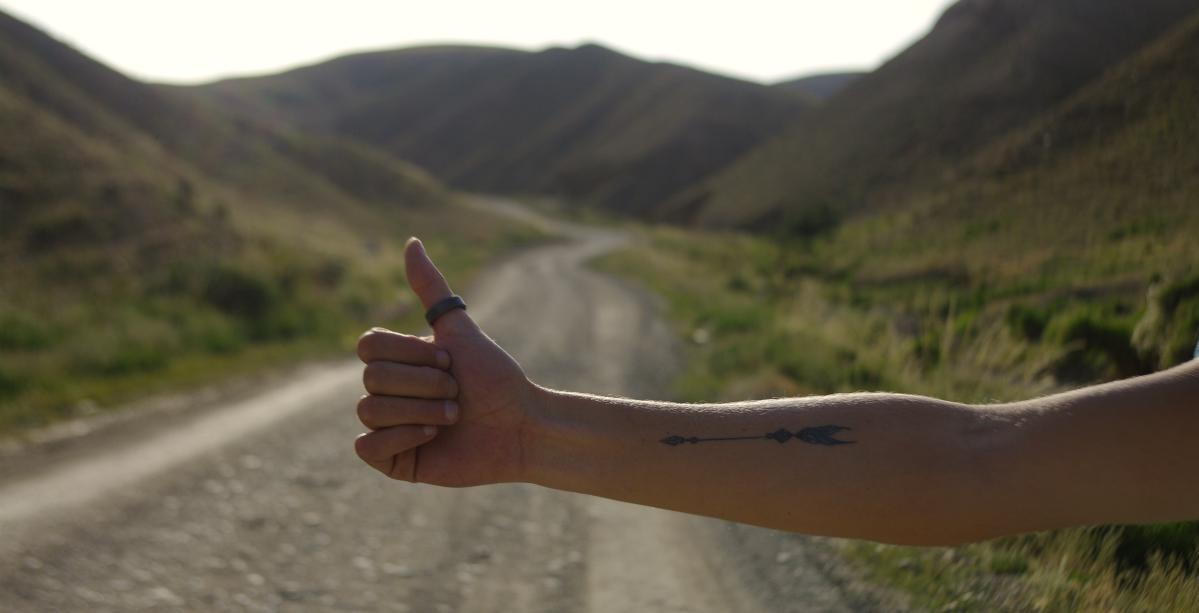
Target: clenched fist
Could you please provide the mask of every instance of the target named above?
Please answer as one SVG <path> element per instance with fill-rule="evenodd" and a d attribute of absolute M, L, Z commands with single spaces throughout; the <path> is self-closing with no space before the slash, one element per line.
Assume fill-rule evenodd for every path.
<path fill-rule="evenodd" d="M 433 337 L 422 338 L 376 328 L 365 333 L 358 342 L 358 355 L 366 365 L 363 378 L 367 394 L 358 403 L 359 420 L 372 431 L 356 438 L 355 449 L 364 461 L 393 479 L 456 487 L 523 480 L 525 434 L 529 413 L 542 391 L 526 377 L 520 366 L 476 325 L 465 310 L 453 310 L 435 321 Z M 452 295 L 450 288 L 417 239 L 410 239 L 405 248 L 407 281 L 425 309 Z"/>

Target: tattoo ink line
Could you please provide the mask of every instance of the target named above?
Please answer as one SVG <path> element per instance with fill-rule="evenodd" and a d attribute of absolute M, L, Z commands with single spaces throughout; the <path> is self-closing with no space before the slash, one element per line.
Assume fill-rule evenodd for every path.
<path fill-rule="evenodd" d="M 804 428 L 795 433 L 784 428 L 762 435 L 754 436 L 726 437 L 702 437 L 673 435 L 660 439 L 661 443 L 672 446 L 683 444 L 697 444 L 703 442 L 736 441 L 749 440 L 772 440 L 780 444 L 787 443 L 792 437 L 809 444 L 830 446 L 852 444 L 857 441 L 841 440 L 835 437 L 839 432 L 852 430 L 852 428 L 834 425 L 825 425 L 813 427 Z"/>

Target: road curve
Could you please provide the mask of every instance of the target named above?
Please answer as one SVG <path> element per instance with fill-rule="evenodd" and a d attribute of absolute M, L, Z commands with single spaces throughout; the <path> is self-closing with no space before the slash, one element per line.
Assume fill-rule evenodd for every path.
<path fill-rule="evenodd" d="M 520 484 L 457 490 L 390 482 L 359 463 L 350 444 L 359 429 L 352 408 L 361 390 L 358 364 L 348 362 L 304 371 L 268 390 L 220 407 L 169 420 L 157 427 L 131 427 L 132 435 L 80 445 L 78 450 L 18 464 L 21 469 L 0 472 L 0 611 L 246 610 L 251 611 L 848 611 L 845 599 L 793 536 Z M 581 391 L 649 397 L 662 395 L 676 369 L 671 331 L 656 316 L 652 298 L 624 283 L 585 268 L 588 260 L 622 246 L 627 239 L 619 232 L 546 220 L 507 201 L 478 198 L 475 204 L 549 226 L 570 240 L 527 251 L 491 268 L 466 295 L 473 315 L 540 383 Z"/>

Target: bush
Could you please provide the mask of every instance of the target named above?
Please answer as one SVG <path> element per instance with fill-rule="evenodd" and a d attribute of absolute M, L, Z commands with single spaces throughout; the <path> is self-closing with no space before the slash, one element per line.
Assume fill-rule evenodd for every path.
<path fill-rule="evenodd" d="M 1137 324 L 1133 334 L 1133 344 L 1143 362 L 1157 368 L 1168 368 L 1190 360 L 1193 356 L 1196 342 L 1199 338 L 1199 274 L 1168 284 L 1160 284 L 1150 288 L 1146 312 Z"/>
<path fill-rule="evenodd" d="M 1013 334 L 1023 339 L 1036 342 L 1040 341 L 1052 316 L 1047 311 L 1019 304 L 1014 304 L 1009 308 L 1006 318 L 1007 323 Z"/>
<path fill-rule="evenodd" d="M 247 322 L 260 322 L 267 318 L 270 313 L 281 301 L 280 293 L 271 277 L 261 273 L 227 265 L 218 265 L 207 272 L 202 291 L 203 300 L 223 312 Z"/>
<path fill-rule="evenodd" d="M 3 368 L 0 368 L 0 400 L 13 397 L 19 394 L 25 387 L 25 381 Z"/>
<path fill-rule="evenodd" d="M 1144 374 L 1148 370 L 1132 344 L 1133 324 L 1128 318 L 1111 317 L 1092 311 L 1076 311 L 1053 322 L 1053 338 L 1065 348 L 1066 352 L 1054 364 L 1054 374 L 1059 380 L 1066 381 L 1084 382 L 1104 378 L 1123 378 Z"/>
<path fill-rule="evenodd" d="M 47 348 L 53 341 L 53 335 L 48 324 L 26 313 L 14 311 L 0 313 L 0 350 L 26 351 Z"/>
<path fill-rule="evenodd" d="M 1189 568 L 1194 564 L 1196 554 L 1199 549 L 1199 522 L 1181 522 L 1175 523 L 1102 527 L 1095 532 L 1100 536 L 1113 535 L 1116 541 L 1114 556 L 1120 570 L 1145 571 L 1149 569 L 1151 560 L 1156 556 L 1166 557 Z"/>
<path fill-rule="evenodd" d="M 100 242 L 108 238 L 108 229 L 84 208 L 66 207 L 60 209 L 52 210 L 38 218 L 30 220 L 25 235 L 25 248 L 32 253 L 47 253 L 75 245 Z"/>
<path fill-rule="evenodd" d="M 922 370 L 928 371 L 940 364 L 942 358 L 941 351 L 942 342 L 941 335 L 934 330 L 929 330 L 912 340 L 909 347 L 912 357 L 917 361 Z"/>
<path fill-rule="evenodd" d="M 841 224 L 841 216 L 837 207 L 824 203 L 814 205 L 802 206 L 789 206 L 782 209 L 787 212 L 784 217 L 782 225 L 782 230 L 784 237 L 803 241 L 809 241 L 829 234 Z"/>

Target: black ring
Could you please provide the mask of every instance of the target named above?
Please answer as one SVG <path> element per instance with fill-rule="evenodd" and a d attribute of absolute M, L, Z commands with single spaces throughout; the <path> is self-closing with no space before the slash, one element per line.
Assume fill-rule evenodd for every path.
<path fill-rule="evenodd" d="M 466 310 L 466 304 L 460 296 L 453 295 L 440 301 L 427 310 L 425 317 L 427 323 L 432 327 L 437 319 L 450 311 L 457 309 L 461 309 Z"/>

